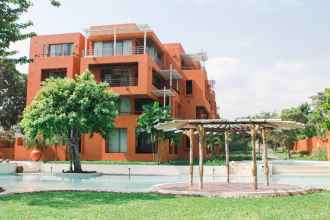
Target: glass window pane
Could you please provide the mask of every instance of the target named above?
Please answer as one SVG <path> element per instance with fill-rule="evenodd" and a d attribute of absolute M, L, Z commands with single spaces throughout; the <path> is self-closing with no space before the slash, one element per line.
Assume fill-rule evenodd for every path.
<path fill-rule="evenodd" d="M 49 48 L 49 55 L 51 56 L 55 56 L 55 46 L 57 45 L 50 45 Z"/>
<path fill-rule="evenodd" d="M 120 100 L 119 112 L 122 113 L 126 114 L 131 113 L 131 105 L 130 98 L 126 97 L 121 97 Z"/>
<path fill-rule="evenodd" d="M 123 55 L 123 42 L 122 41 L 118 41 L 117 43 L 116 41 L 116 55 Z"/>
<path fill-rule="evenodd" d="M 103 51 L 102 46 L 103 48 L 103 42 L 94 42 L 94 56 L 102 56 L 102 49 Z"/>
<path fill-rule="evenodd" d="M 133 42 L 130 40 L 127 40 L 123 41 L 123 55 L 130 55 L 132 54 L 132 50 Z"/>
<path fill-rule="evenodd" d="M 117 129 L 112 129 L 114 130 L 110 132 L 109 138 L 110 140 L 108 141 L 109 147 L 108 145 L 109 152 L 119 152 L 119 130 Z"/>
<path fill-rule="evenodd" d="M 62 56 L 63 54 L 63 45 L 62 44 L 58 44 L 56 45 L 55 46 L 55 56 Z"/>
<path fill-rule="evenodd" d="M 69 56 L 73 54 L 73 44 L 63 44 L 63 55 L 65 56 Z"/>
<path fill-rule="evenodd" d="M 103 56 L 112 56 L 113 54 L 113 43 L 111 42 L 103 42 Z"/>
<path fill-rule="evenodd" d="M 127 129 L 125 128 L 121 129 L 120 130 L 120 152 L 127 152 Z"/>

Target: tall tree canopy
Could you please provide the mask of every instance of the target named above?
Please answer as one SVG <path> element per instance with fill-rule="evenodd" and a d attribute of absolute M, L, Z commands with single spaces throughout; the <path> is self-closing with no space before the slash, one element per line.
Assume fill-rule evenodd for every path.
<path fill-rule="evenodd" d="M 114 120 L 117 114 L 117 108 L 118 96 L 107 89 L 109 84 L 103 83 L 97 83 L 94 79 L 92 73 L 86 72 L 74 79 L 49 79 L 44 83 L 42 88 L 31 104 L 24 110 L 23 118 L 20 124 L 22 128 L 25 137 L 32 147 L 38 143 L 43 142 L 48 145 L 57 144 L 59 140 L 69 146 L 70 158 L 74 165 L 74 172 L 82 172 L 79 154 L 79 142 L 82 134 L 90 134 L 99 133 L 102 137 L 106 139 L 111 131 L 114 127 Z"/>
<path fill-rule="evenodd" d="M 0 60 L 5 60 L 3 59 L 14 61 L 18 63 L 25 63 L 29 61 L 27 57 L 25 56 L 17 58 L 8 58 L 16 54 L 16 51 L 10 50 L 10 44 L 19 41 L 29 38 L 35 35 L 35 32 L 25 31 L 34 24 L 30 21 L 23 22 L 20 20 L 22 15 L 27 12 L 32 5 L 32 0 L 1 0 L 0 3 Z M 59 6 L 60 2 L 56 0 L 51 0 L 50 3 L 54 6 Z"/>
<path fill-rule="evenodd" d="M 16 69 L 13 63 L 4 62 L 0 62 L 0 127 L 7 131 L 11 129 L 15 125 L 17 124 L 20 118 L 25 106 L 26 96 L 26 75 L 19 73 Z"/>

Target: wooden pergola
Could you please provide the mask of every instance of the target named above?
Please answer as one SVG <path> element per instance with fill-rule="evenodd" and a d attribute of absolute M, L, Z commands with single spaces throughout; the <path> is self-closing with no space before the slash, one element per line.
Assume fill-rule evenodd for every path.
<path fill-rule="evenodd" d="M 257 169 L 256 146 L 256 137 L 258 133 L 261 135 L 262 140 L 263 156 L 262 156 L 264 167 L 264 174 L 266 178 L 266 184 L 269 185 L 269 171 L 268 154 L 266 144 L 266 132 L 270 130 L 277 129 L 287 130 L 304 128 L 304 124 L 292 121 L 283 121 L 279 119 L 247 119 L 235 120 L 213 119 L 194 119 L 190 120 L 174 120 L 156 125 L 156 129 L 162 130 L 165 132 L 181 132 L 189 137 L 190 143 L 189 161 L 190 171 L 190 184 L 193 185 L 193 139 L 195 134 L 198 134 L 199 146 L 199 171 L 200 181 L 199 186 L 201 191 L 203 188 L 203 184 L 204 168 L 203 164 L 204 154 L 203 150 L 205 147 L 205 137 L 210 133 L 223 133 L 225 142 L 225 155 L 226 177 L 227 184 L 229 181 L 230 171 L 229 162 L 229 148 L 228 137 L 229 133 L 246 133 L 251 135 L 252 153 L 252 165 L 253 187 L 255 190 L 258 188 Z"/>

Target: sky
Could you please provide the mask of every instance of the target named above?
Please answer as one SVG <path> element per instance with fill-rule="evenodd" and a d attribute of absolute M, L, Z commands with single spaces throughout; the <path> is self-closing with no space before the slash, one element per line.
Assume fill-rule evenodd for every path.
<path fill-rule="evenodd" d="M 22 20 L 33 20 L 34 26 L 30 29 L 38 34 L 50 34 L 72 32 L 83 32 L 88 26 L 131 22 L 141 24 L 149 24 L 158 36 L 162 42 L 181 42 L 187 53 L 194 53 L 202 50 L 207 52 L 209 59 L 206 66 L 210 79 L 216 80 L 216 94 L 217 104 L 222 118 L 233 118 L 251 115 L 260 112 L 272 112 L 298 105 L 309 100 L 309 97 L 330 86 L 330 1 L 326 0 L 165 0 L 96 0 L 92 1 L 82 0 L 62 0 L 62 6 L 58 8 L 52 7 L 47 0 L 34 0 L 34 5 Z M 26 40 L 12 45 L 13 49 L 19 50 L 19 55 L 28 55 L 30 41 Z M 22 71 L 27 73 L 27 65 L 18 67 Z"/>

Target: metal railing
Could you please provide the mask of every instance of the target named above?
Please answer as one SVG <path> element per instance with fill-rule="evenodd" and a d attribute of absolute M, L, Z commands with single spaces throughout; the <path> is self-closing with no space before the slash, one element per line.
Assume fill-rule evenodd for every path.
<path fill-rule="evenodd" d="M 91 57 L 95 57 L 112 56 L 124 56 L 135 55 L 139 55 L 144 54 L 144 47 L 142 46 L 136 46 L 135 48 L 131 48 L 126 50 L 124 49 L 118 50 L 118 47 L 115 51 L 114 48 L 103 48 L 99 50 L 97 49 L 92 49 L 88 50 L 87 56 Z"/>
<path fill-rule="evenodd" d="M 131 77 L 133 78 L 125 79 L 119 79 L 113 78 L 115 79 L 109 79 L 103 81 L 107 83 L 108 83 L 110 87 L 123 87 L 136 86 L 138 85 L 138 81 L 137 77 Z"/>

